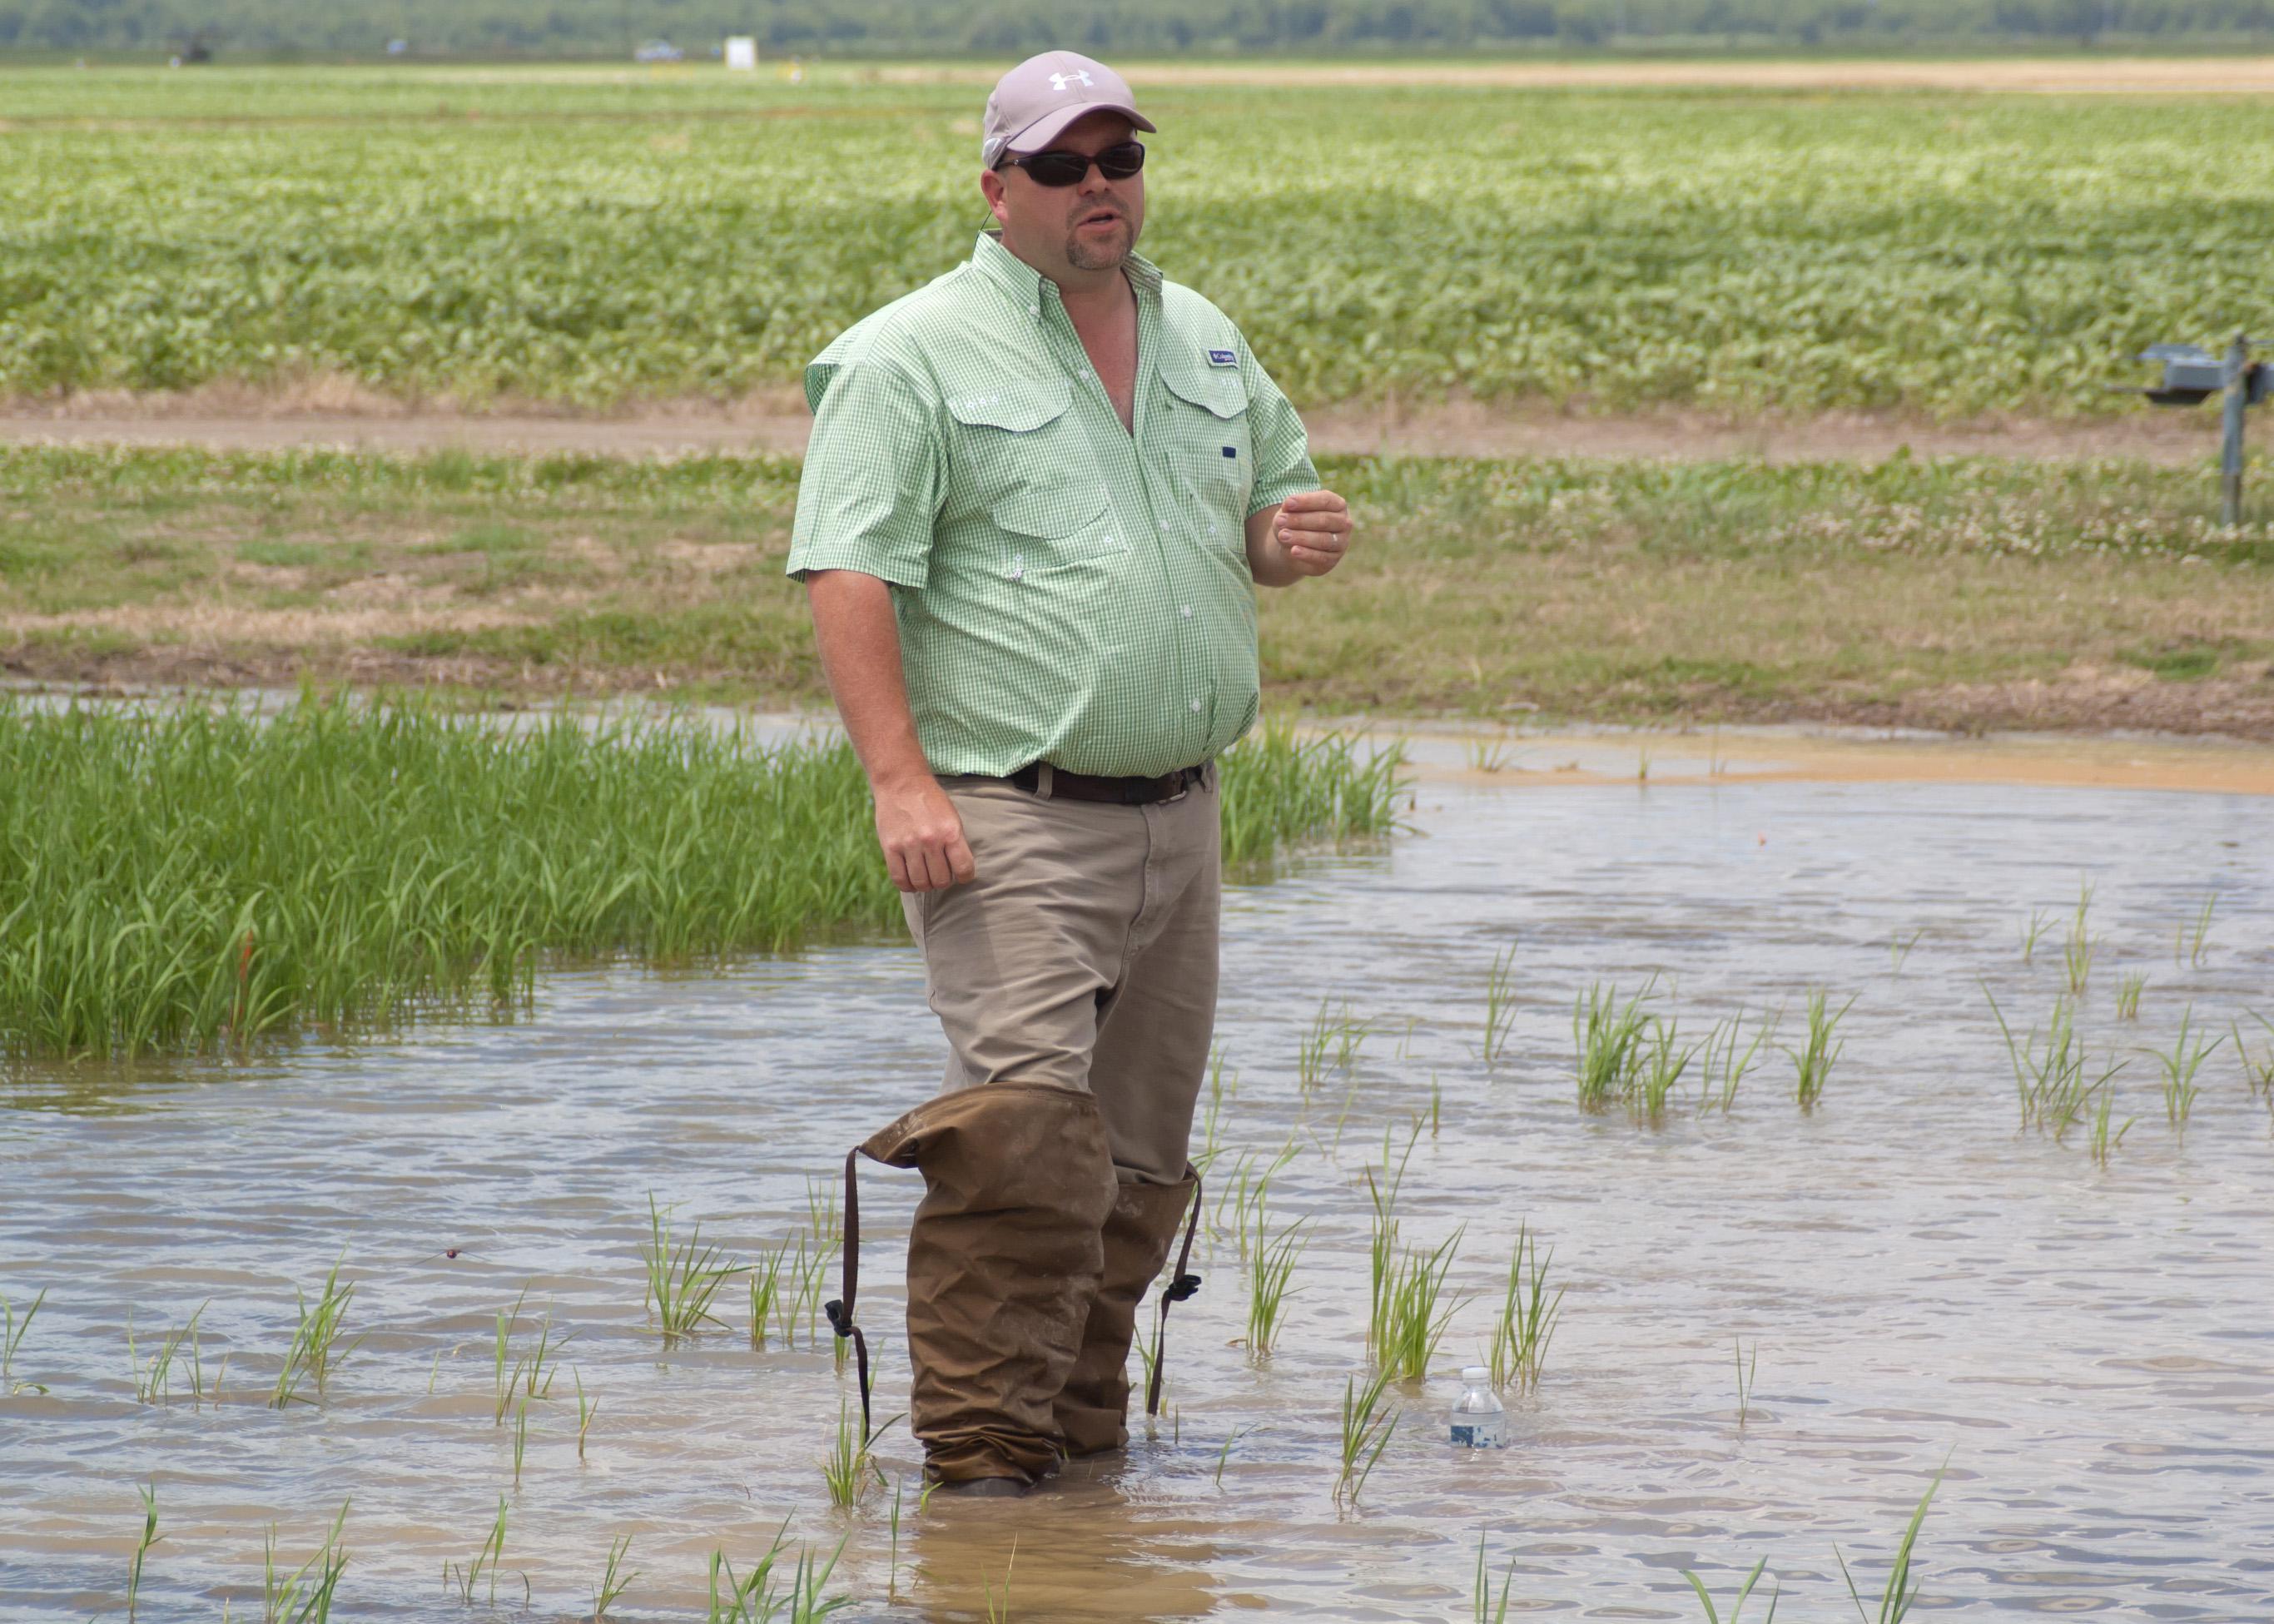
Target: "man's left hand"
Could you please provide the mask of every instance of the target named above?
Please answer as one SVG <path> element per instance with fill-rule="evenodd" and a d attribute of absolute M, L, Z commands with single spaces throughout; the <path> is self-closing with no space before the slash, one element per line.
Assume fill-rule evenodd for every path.
<path fill-rule="evenodd" d="M 1274 538 L 1291 570 L 1299 575 L 1317 576 L 1329 572 L 1342 560 L 1350 545 L 1353 526 L 1346 501 L 1339 494 L 1323 489 L 1291 494 L 1281 504 L 1274 529 Z"/>

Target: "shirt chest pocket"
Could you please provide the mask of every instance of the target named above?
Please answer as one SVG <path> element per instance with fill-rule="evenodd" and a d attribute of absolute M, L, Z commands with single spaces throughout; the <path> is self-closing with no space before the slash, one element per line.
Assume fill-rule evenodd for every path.
<path fill-rule="evenodd" d="M 1081 425 L 1071 413 L 1071 388 L 1061 380 L 1007 384 L 948 397 L 964 518 L 1000 534 L 1002 573 L 1012 578 L 1123 554 L 1128 550 L 1114 527 L 1107 488 L 1092 458 Z"/>
<path fill-rule="evenodd" d="M 1178 481 L 1195 502 L 1195 518 L 1212 526 L 1238 546 L 1254 485 L 1253 447 L 1245 383 L 1236 369 L 1193 365 L 1164 366 L 1160 374 L 1164 389 L 1163 451 Z"/>

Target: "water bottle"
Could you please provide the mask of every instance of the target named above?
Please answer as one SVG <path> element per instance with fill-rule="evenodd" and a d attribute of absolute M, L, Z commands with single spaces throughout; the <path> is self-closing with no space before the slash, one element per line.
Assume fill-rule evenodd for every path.
<path fill-rule="evenodd" d="M 1468 1366 L 1462 1370 L 1463 1392 L 1451 1414 L 1449 1437 L 1453 1446 L 1472 1448 L 1500 1448 L 1505 1444 L 1505 1408 L 1489 1386 L 1489 1371 L 1484 1366 Z"/>

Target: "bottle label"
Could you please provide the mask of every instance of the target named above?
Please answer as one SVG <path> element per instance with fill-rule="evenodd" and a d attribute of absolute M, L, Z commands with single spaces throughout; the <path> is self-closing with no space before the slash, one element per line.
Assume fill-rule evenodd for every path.
<path fill-rule="evenodd" d="M 1450 1441 L 1455 1446 L 1471 1447 L 1481 1447 L 1476 1436 L 1476 1429 L 1472 1425 L 1455 1424 L 1450 1427 Z"/>

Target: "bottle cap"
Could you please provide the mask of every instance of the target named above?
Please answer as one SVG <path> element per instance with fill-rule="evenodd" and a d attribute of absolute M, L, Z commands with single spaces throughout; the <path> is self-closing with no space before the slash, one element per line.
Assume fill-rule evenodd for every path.
<path fill-rule="evenodd" d="M 1482 1385 L 1489 1380 L 1489 1370 L 1484 1366 L 1467 1366 L 1463 1368 L 1461 1374 L 1465 1384 L 1472 1386 Z"/>

